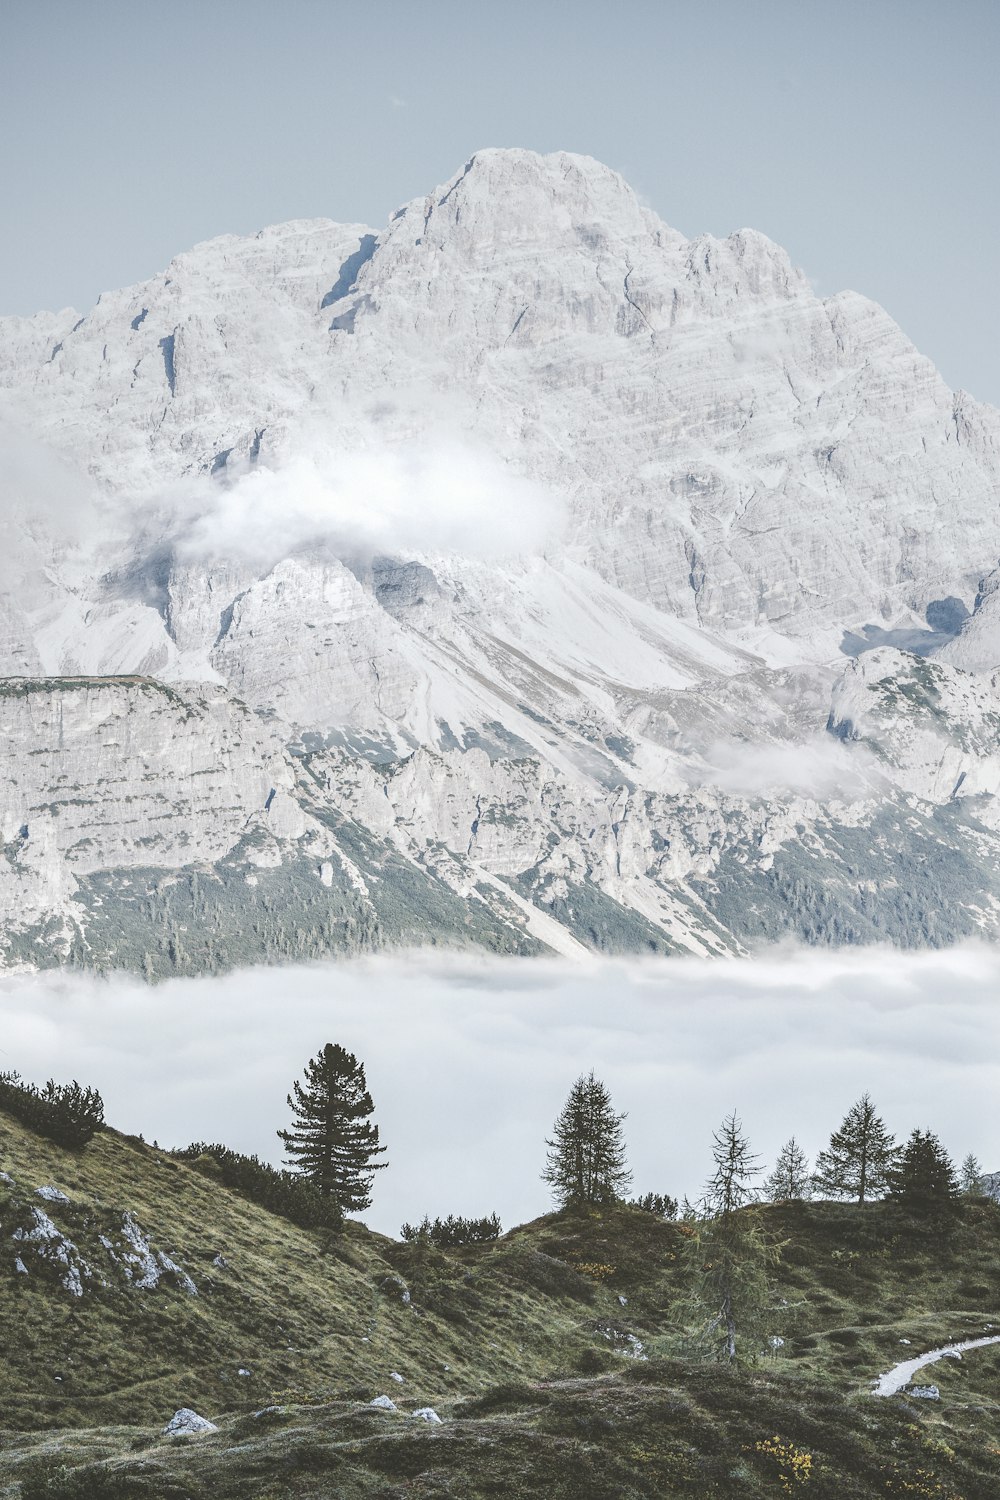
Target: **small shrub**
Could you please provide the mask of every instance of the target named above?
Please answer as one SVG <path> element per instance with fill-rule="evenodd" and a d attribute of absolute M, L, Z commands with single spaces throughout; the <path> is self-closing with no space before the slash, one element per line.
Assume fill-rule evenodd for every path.
<path fill-rule="evenodd" d="M 233 1151 L 223 1145 L 198 1142 L 171 1153 L 177 1158 L 189 1162 L 206 1175 L 216 1177 L 226 1186 L 251 1202 L 303 1228 L 339 1231 L 343 1226 L 343 1215 L 335 1201 L 322 1193 L 308 1180 L 290 1171 L 276 1169 L 257 1158 Z"/>
<path fill-rule="evenodd" d="M 797 1449 L 794 1444 L 776 1435 L 755 1443 L 753 1451 L 762 1458 L 778 1481 L 783 1493 L 792 1494 L 798 1486 L 808 1483 L 812 1476 L 812 1454 Z"/>
<path fill-rule="evenodd" d="M 436 1218 L 432 1221 L 426 1215 L 419 1225 L 403 1224 L 400 1231 L 401 1238 L 408 1243 L 425 1240 L 440 1248 L 449 1248 L 490 1242 L 498 1239 L 503 1231 L 499 1217 L 495 1214 L 476 1219 L 450 1215 L 446 1219 Z"/>
<path fill-rule="evenodd" d="M 915 1497 L 919 1500 L 957 1500 L 952 1485 L 940 1479 L 931 1471 L 921 1467 L 915 1468 L 901 1468 L 896 1464 L 891 1471 L 883 1472 L 886 1494 Z"/>
<path fill-rule="evenodd" d="M 25 1083 L 16 1072 L 0 1073 L 0 1108 L 13 1115 L 30 1129 L 64 1147 L 78 1148 L 87 1144 L 104 1125 L 104 1109 L 102 1097 L 95 1089 L 82 1087 L 76 1080 L 66 1085 L 57 1085 L 51 1078 L 41 1090 L 34 1084 Z"/>
<path fill-rule="evenodd" d="M 581 1274 L 597 1282 L 605 1282 L 615 1275 L 616 1267 L 612 1264 L 597 1262 L 574 1262 L 575 1269 Z"/>
<path fill-rule="evenodd" d="M 677 1200 L 668 1195 L 650 1192 L 638 1198 L 628 1200 L 628 1206 L 636 1208 L 665 1220 L 672 1220 L 676 1218 L 678 1210 Z"/>

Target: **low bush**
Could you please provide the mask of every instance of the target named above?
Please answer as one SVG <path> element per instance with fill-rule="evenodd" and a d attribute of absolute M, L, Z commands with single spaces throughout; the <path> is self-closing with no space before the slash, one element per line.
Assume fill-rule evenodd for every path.
<path fill-rule="evenodd" d="M 76 1148 L 86 1145 L 104 1125 L 103 1101 L 97 1090 L 82 1087 L 76 1080 L 66 1085 L 58 1085 L 51 1079 L 40 1090 L 36 1085 L 24 1082 L 16 1072 L 0 1073 L 0 1108 L 13 1115 L 28 1128 L 62 1146 Z"/>
<path fill-rule="evenodd" d="M 303 1228 L 339 1230 L 343 1228 L 343 1214 L 334 1200 L 324 1195 L 308 1180 L 289 1171 L 273 1168 L 255 1156 L 238 1153 L 220 1144 L 196 1142 L 171 1154 L 219 1177 L 223 1184 L 251 1202 Z"/>
<path fill-rule="evenodd" d="M 678 1211 L 678 1205 L 677 1200 L 668 1195 L 650 1192 L 638 1198 L 628 1200 L 628 1206 L 636 1208 L 665 1220 L 672 1220 L 676 1218 Z"/>
<path fill-rule="evenodd" d="M 440 1248 L 448 1248 L 485 1243 L 497 1240 L 502 1232 L 500 1218 L 495 1214 L 476 1219 L 450 1215 L 445 1219 L 435 1218 L 432 1222 L 426 1214 L 420 1225 L 403 1224 L 400 1233 L 403 1240 L 409 1243 L 424 1239 Z"/>

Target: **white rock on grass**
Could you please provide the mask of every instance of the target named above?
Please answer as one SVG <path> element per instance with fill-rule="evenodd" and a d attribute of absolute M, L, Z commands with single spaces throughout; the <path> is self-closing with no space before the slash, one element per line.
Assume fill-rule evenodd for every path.
<path fill-rule="evenodd" d="M 379 1410 L 383 1410 L 389 1412 L 396 1412 L 398 1409 L 396 1405 L 388 1395 L 382 1394 L 371 1401 L 370 1406 Z"/>
<path fill-rule="evenodd" d="M 194 1435 L 218 1432 L 218 1426 L 189 1408 L 182 1408 L 177 1410 L 172 1418 L 163 1429 L 164 1435 Z"/>
<path fill-rule="evenodd" d="M 163 1251 L 155 1251 L 133 1215 L 127 1211 L 122 1217 L 121 1242 L 117 1247 L 105 1236 L 101 1236 L 101 1242 L 123 1269 L 126 1277 L 139 1290 L 156 1290 L 164 1273 L 171 1273 L 188 1296 L 198 1296 L 198 1289 L 191 1277 L 170 1257 Z"/>
<path fill-rule="evenodd" d="M 433 1408 L 427 1407 L 414 1410 L 410 1415 L 414 1418 L 421 1419 L 428 1423 L 441 1425 L 442 1420 L 438 1415 Z"/>
<path fill-rule="evenodd" d="M 70 1200 L 68 1196 L 60 1189 L 52 1185 L 44 1185 L 37 1188 L 35 1191 L 36 1196 L 46 1201 L 58 1204 L 69 1204 Z"/>
<path fill-rule="evenodd" d="M 43 1260 L 54 1264 L 62 1269 L 61 1284 L 73 1297 L 82 1297 L 84 1291 L 83 1278 L 92 1274 L 89 1266 L 83 1259 L 73 1241 L 61 1233 L 49 1217 L 40 1209 L 34 1207 L 31 1211 L 32 1222 L 30 1228 L 17 1228 L 11 1236 L 19 1247 L 31 1252 Z"/>

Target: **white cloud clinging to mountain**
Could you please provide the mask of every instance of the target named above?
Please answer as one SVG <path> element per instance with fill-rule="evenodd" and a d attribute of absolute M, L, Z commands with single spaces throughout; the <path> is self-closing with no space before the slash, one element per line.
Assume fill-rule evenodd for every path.
<path fill-rule="evenodd" d="M 184 560 L 211 563 L 235 558 L 263 567 L 310 543 L 323 542 L 343 557 L 453 553 L 490 560 L 541 551 L 562 527 L 560 504 L 544 488 L 528 481 L 485 450 L 455 440 L 392 445 L 378 440 L 350 449 L 319 445 L 276 464 L 255 466 L 226 484 L 202 482 L 175 500 L 179 510 L 178 550 Z"/>

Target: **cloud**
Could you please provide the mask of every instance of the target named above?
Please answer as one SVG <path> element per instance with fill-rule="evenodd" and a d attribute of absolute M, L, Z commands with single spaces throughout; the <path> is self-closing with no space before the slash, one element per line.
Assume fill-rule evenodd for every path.
<path fill-rule="evenodd" d="M 548 1197 L 540 1179 L 546 1135 L 574 1077 L 591 1066 L 606 1080 L 625 1122 L 636 1188 L 697 1195 L 708 1172 L 711 1131 L 735 1108 L 766 1165 L 792 1132 L 813 1156 L 866 1088 L 898 1136 L 917 1126 L 935 1129 L 956 1159 L 973 1149 L 988 1168 L 1000 1168 L 1000 1127 L 995 1108 L 1000 1032 L 1000 955 L 983 947 L 917 954 L 875 950 L 830 953 L 789 948 L 735 961 L 685 959 L 587 963 L 414 956 L 281 969 L 263 968 L 217 978 L 172 981 L 156 987 L 60 974 L 8 977 L 0 985 L 3 1031 L 0 1065 L 36 1078 L 76 1076 L 101 1088 L 113 1123 L 166 1145 L 211 1138 L 279 1160 L 275 1129 L 287 1123 L 286 1092 L 308 1058 L 328 1039 L 341 1042 L 364 1059 L 391 1167 L 378 1180 L 369 1224 L 390 1233 L 422 1214 L 499 1212 L 507 1226 L 548 1210 Z"/>
<path fill-rule="evenodd" d="M 741 739 L 717 740 L 702 752 L 705 770 L 694 778 L 697 784 L 714 786 L 732 795 L 748 797 L 792 795 L 824 800 L 855 801 L 884 793 L 885 779 L 873 754 L 863 745 L 852 745 L 849 749 L 829 735 L 819 735 L 801 742 L 748 742 Z"/>
<path fill-rule="evenodd" d="M 209 563 L 242 561 L 262 568 L 317 542 L 350 559 L 381 554 L 427 555 L 449 553 L 487 559 L 539 552 L 562 527 L 562 508 L 551 495 L 490 454 L 454 440 L 392 444 L 374 439 L 357 448 L 314 445 L 308 452 L 271 464 L 262 462 L 227 483 L 205 481 L 174 497 L 176 548 L 181 558 Z"/>

